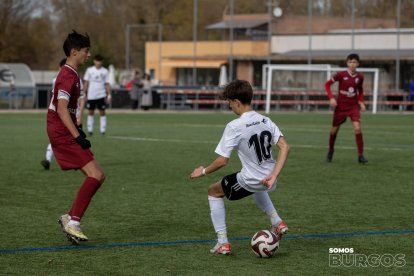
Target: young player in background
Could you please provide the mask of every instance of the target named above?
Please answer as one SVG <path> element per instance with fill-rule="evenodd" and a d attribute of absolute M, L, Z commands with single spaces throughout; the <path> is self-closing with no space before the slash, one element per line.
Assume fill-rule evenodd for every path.
<path fill-rule="evenodd" d="M 100 115 L 100 131 L 103 136 L 106 131 L 107 124 L 106 111 L 107 105 L 109 105 L 111 101 L 111 88 L 109 82 L 109 72 L 103 65 L 103 58 L 100 54 L 94 56 L 94 66 L 87 68 L 84 78 L 84 88 L 87 99 L 86 107 L 88 110 L 87 125 L 87 129 L 90 135 L 94 134 L 93 133 L 94 119 L 94 112 L 96 107 L 99 111 Z"/>
<path fill-rule="evenodd" d="M 347 56 L 346 60 L 348 69 L 337 73 L 329 80 L 325 84 L 325 88 L 329 98 L 330 104 L 334 109 L 331 132 L 330 130 L 329 149 L 327 156 L 327 162 L 332 162 L 336 137 L 341 125 L 346 121 L 349 116 L 353 124 L 358 154 L 358 162 L 365 165 L 368 161 L 363 154 L 364 148 L 363 137 L 361 129 L 360 116 L 360 110 L 365 112 L 366 108 L 364 103 L 363 86 L 364 76 L 356 70 L 360 63 L 359 54 L 353 53 Z M 339 82 L 338 93 L 337 99 L 334 98 L 330 86 L 335 82 Z"/>
<path fill-rule="evenodd" d="M 77 125 L 81 130 L 82 128 L 82 120 L 83 112 L 85 104 L 85 95 L 83 89 L 83 85 L 81 81 L 81 92 L 79 100 L 79 105 L 76 116 L 77 118 Z M 53 156 L 53 152 L 50 142 L 47 147 L 45 155 L 45 159 L 41 161 L 41 165 L 43 166 L 45 170 L 49 170 Z M 60 62 L 59 64 L 59 68 L 60 68 L 65 64 L 67 59 L 63 58 Z M 55 77 L 52 82 L 52 91 L 53 91 L 56 79 Z"/>
<path fill-rule="evenodd" d="M 227 85 L 224 90 L 223 98 L 228 101 L 231 110 L 240 117 L 227 124 L 222 137 L 215 151 L 220 156 L 207 167 L 200 166 L 191 173 L 190 178 L 197 178 L 216 171 L 228 164 L 232 149 L 236 150 L 242 165 L 241 171 L 225 176 L 222 180 L 211 185 L 208 190 L 208 197 L 213 225 L 218 239 L 217 244 L 209 251 L 213 254 L 231 254 L 231 245 L 228 240 L 225 214 L 224 195 L 230 200 L 238 200 L 251 195 L 256 203 L 267 215 L 270 219 L 273 231 L 280 237 L 288 232 L 288 227 L 279 216 L 267 192 L 275 190 L 278 178 L 285 164 L 289 151 L 289 147 L 278 127 L 269 119 L 252 110 L 251 105 L 253 94 L 252 86 L 246 81 L 236 80 Z M 276 162 L 272 157 L 272 144 L 276 144 L 279 150 Z"/>
<path fill-rule="evenodd" d="M 78 67 L 86 62 L 87 59 L 90 55 L 89 50 L 90 44 L 89 37 L 74 31 L 67 36 L 62 47 L 67 57 L 67 62 L 61 69 L 56 79 L 47 116 L 47 131 L 56 159 L 62 170 L 80 169 L 86 177 L 78 192 L 70 210 L 59 218 L 59 222 L 64 232 L 72 242 L 77 243 L 88 239 L 82 231 L 80 227 L 80 221 L 84 214 L 92 198 L 105 179 L 103 170 L 95 159 L 90 149 L 91 145 L 83 131 L 76 126 L 77 121 L 76 116 L 80 94 L 81 81 L 77 72 Z"/>

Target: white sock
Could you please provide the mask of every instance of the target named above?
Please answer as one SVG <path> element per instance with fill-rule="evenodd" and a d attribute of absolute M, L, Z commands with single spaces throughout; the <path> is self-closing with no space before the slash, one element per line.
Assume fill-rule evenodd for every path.
<path fill-rule="evenodd" d="M 69 221 L 69 225 L 80 225 L 80 222 L 79 221 L 71 220 Z"/>
<path fill-rule="evenodd" d="M 218 243 L 223 244 L 228 242 L 226 227 L 225 216 L 225 210 L 224 199 L 222 198 L 218 198 L 210 196 L 208 196 L 209 203 L 211 212 L 211 217 L 214 228 L 216 233 L 217 233 Z"/>
<path fill-rule="evenodd" d="M 257 192 L 253 194 L 253 198 L 259 208 L 261 208 L 263 212 L 265 212 L 269 218 L 271 222 L 272 226 L 277 226 L 282 220 L 278 214 L 267 192 Z"/>
<path fill-rule="evenodd" d="M 94 116 L 92 115 L 88 115 L 87 120 L 87 129 L 89 133 L 92 133 L 93 131 L 94 120 Z"/>
<path fill-rule="evenodd" d="M 107 120 L 106 116 L 101 116 L 100 119 L 100 131 L 101 133 L 105 133 L 106 131 Z"/>
<path fill-rule="evenodd" d="M 50 163 L 52 160 L 53 156 L 53 152 L 50 142 L 47 147 L 46 156 L 46 161 L 47 159 Z"/>

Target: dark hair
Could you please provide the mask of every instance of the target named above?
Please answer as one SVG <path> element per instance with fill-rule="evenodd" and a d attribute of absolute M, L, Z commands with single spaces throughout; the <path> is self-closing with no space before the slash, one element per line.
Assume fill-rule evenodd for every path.
<path fill-rule="evenodd" d="M 63 46 L 63 50 L 64 50 L 66 56 L 69 57 L 72 49 L 80 50 L 82 48 L 89 48 L 90 46 L 90 41 L 89 37 L 87 33 L 84 35 L 77 33 L 74 29 L 73 32 L 69 34 L 68 35 L 64 42 Z"/>
<path fill-rule="evenodd" d="M 252 87 L 248 81 L 242 80 L 235 80 L 226 85 L 224 89 L 223 95 L 223 99 L 226 100 L 233 100 L 237 99 L 243 104 L 251 104 L 251 103 L 253 96 L 253 91 Z"/>
<path fill-rule="evenodd" d="M 103 61 L 104 59 L 102 55 L 98 54 L 97 53 L 94 57 L 94 60 L 99 61 Z"/>
<path fill-rule="evenodd" d="M 63 58 L 59 63 L 59 67 L 61 67 L 66 64 L 67 58 Z"/>
<path fill-rule="evenodd" d="M 346 59 L 346 61 L 351 60 L 357 60 L 359 63 L 360 61 L 359 55 L 355 53 L 352 53 L 348 55 Z"/>

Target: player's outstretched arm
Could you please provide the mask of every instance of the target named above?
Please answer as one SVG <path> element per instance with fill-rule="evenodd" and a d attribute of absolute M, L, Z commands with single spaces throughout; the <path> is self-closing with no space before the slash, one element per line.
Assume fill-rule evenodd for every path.
<path fill-rule="evenodd" d="M 277 162 L 270 175 L 269 175 L 262 180 L 262 184 L 266 186 L 270 189 L 280 174 L 286 162 L 288 156 L 289 150 L 289 146 L 283 136 L 281 136 L 278 141 L 276 145 L 278 146 L 279 150 L 277 158 Z"/>
<path fill-rule="evenodd" d="M 205 168 L 202 166 L 200 166 L 194 169 L 195 170 L 191 173 L 190 178 L 196 178 L 201 177 L 207 174 L 214 172 L 227 165 L 229 160 L 230 159 L 222 156 L 220 156 L 215 160 L 210 164 L 210 165 Z"/>

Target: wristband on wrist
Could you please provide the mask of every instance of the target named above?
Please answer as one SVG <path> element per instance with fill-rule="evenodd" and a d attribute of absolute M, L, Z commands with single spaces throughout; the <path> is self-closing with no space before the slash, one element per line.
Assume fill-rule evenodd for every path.
<path fill-rule="evenodd" d="M 203 168 L 202 173 L 203 176 L 207 175 L 206 174 L 206 170 L 207 169 Z"/>

